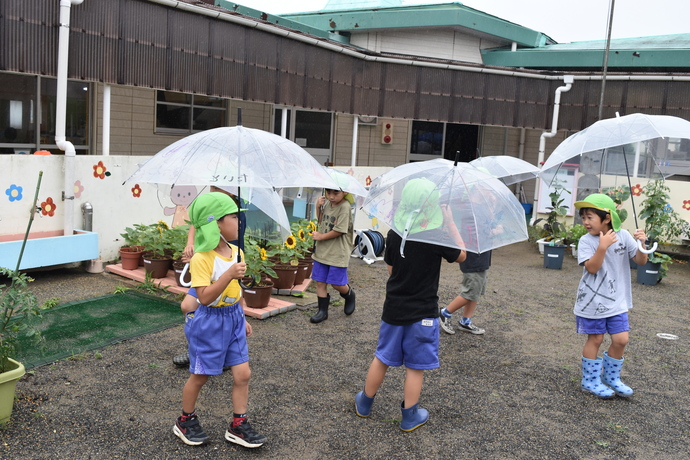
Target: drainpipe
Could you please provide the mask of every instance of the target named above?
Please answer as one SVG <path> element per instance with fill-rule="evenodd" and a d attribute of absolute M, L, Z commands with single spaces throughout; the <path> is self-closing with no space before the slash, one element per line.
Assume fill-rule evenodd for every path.
<path fill-rule="evenodd" d="M 69 44 L 70 12 L 71 6 L 81 4 L 84 0 L 60 0 L 59 33 L 57 80 L 55 140 L 59 149 L 65 152 L 64 159 L 64 187 L 63 196 L 64 216 L 64 236 L 69 236 L 73 234 L 74 224 L 74 160 L 76 153 L 74 146 L 71 142 L 66 141 L 66 105 L 68 64 Z"/>
<path fill-rule="evenodd" d="M 358 134 L 359 118 L 356 114 L 354 117 L 353 128 L 352 146 L 351 159 L 351 167 L 355 168 L 356 164 L 356 156 L 357 150 Z"/>
<path fill-rule="evenodd" d="M 550 131 L 545 131 L 541 134 L 540 139 L 537 166 L 541 167 L 544 161 L 546 138 L 551 138 L 555 136 L 557 132 L 561 93 L 569 91 L 575 78 L 571 75 L 566 75 L 563 77 L 565 85 L 557 88 L 555 92 L 554 108 L 552 122 Z M 533 216 L 536 216 L 537 204 L 542 181 L 538 179 L 538 185 L 535 189 L 533 205 Z"/>
<path fill-rule="evenodd" d="M 103 122 L 102 145 L 102 156 L 109 156 L 110 146 L 110 132 L 111 110 L 111 87 L 109 84 L 105 84 L 103 92 Z"/>

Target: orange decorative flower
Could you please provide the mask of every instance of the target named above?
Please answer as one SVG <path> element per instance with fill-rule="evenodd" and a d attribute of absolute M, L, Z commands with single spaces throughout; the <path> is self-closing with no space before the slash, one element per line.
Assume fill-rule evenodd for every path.
<path fill-rule="evenodd" d="M 97 178 L 104 179 L 106 175 L 107 169 L 104 165 L 102 161 L 99 161 L 98 164 L 97 164 L 93 166 L 94 172 L 93 174 L 95 178 Z"/>
<path fill-rule="evenodd" d="M 56 209 L 56 205 L 53 201 L 52 197 L 48 197 L 45 202 L 41 202 L 41 211 L 42 215 L 46 215 L 50 217 L 53 217 Z"/>
<path fill-rule="evenodd" d="M 631 190 L 631 194 L 634 196 L 640 196 L 643 191 L 643 187 L 639 184 L 637 184 L 633 186 Z"/>
<path fill-rule="evenodd" d="M 135 185 L 131 190 L 133 197 L 138 198 L 141 196 L 142 190 L 139 185 L 140 184 L 135 184 Z"/>
<path fill-rule="evenodd" d="M 683 203 L 683 209 L 690 211 L 690 200 L 684 200 Z"/>

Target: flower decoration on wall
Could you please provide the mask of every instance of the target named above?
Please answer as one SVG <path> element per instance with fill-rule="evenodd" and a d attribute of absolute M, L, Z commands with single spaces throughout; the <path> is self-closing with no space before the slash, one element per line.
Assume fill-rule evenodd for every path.
<path fill-rule="evenodd" d="M 74 195 L 76 198 L 80 198 L 83 191 L 84 191 L 84 187 L 81 183 L 80 180 L 77 180 L 74 184 Z"/>
<path fill-rule="evenodd" d="M 16 201 L 20 201 L 23 197 L 23 188 L 14 184 L 12 184 L 9 188 L 5 190 L 5 193 L 8 197 L 10 202 Z"/>
<path fill-rule="evenodd" d="M 372 180 L 371 176 L 367 176 L 365 180 L 365 184 L 366 186 L 370 186 L 372 182 Z"/>
<path fill-rule="evenodd" d="M 142 190 L 139 185 L 140 184 L 135 184 L 135 186 L 131 188 L 131 190 L 133 197 L 138 198 L 141 196 Z"/>
<path fill-rule="evenodd" d="M 684 200 L 683 202 L 683 206 L 682 206 L 684 210 L 690 211 L 690 200 Z"/>
<path fill-rule="evenodd" d="M 637 184 L 633 186 L 631 190 L 631 194 L 634 196 L 640 196 L 643 190 L 643 187 L 639 184 Z"/>
<path fill-rule="evenodd" d="M 41 211 L 42 215 L 52 217 L 54 216 L 55 212 L 57 206 L 56 205 L 53 201 L 52 197 L 48 197 L 45 202 L 41 202 Z"/>
<path fill-rule="evenodd" d="M 95 165 L 93 166 L 93 170 L 94 170 L 93 174 L 95 178 L 105 179 L 105 176 L 110 176 L 111 174 L 107 169 L 101 160 Z"/>

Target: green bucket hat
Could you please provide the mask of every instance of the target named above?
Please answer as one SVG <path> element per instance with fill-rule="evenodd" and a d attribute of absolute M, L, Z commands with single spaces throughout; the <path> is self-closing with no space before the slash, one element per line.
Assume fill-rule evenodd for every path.
<path fill-rule="evenodd" d="M 443 223 L 443 216 L 438 202 L 440 195 L 434 183 L 425 178 L 417 178 L 409 181 L 403 189 L 400 202 L 395 212 L 394 219 L 394 224 L 397 229 L 403 233 L 403 239 L 409 234 L 412 234 L 441 227 Z"/>
<path fill-rule="evenodd" d="M 611 215 L 611 222 L 614 231 L 619 231 L 621 226 L 621 222 L 618 214 L 616 210 L 616 206 L 613 200 L 608 195 L 602 194 L 591 194 L 583 200 L 575 202 L 574 206 L 579 209 L 586 208 L 591 208 L 607 212 Z"/>
<path fill-rule="evenodd" d="M 207 252 L 217 247 L 221 237 L 220 230 L 216 222 L 221 218 L 229 214 L 239 213 L 237 205 L 234 200 L 224 193 L 218 192 L 211 192 L 199 196 L 193 201 L 188 210 L 190 221 L 195 230 L 194 247 L 196 252 Z"/>

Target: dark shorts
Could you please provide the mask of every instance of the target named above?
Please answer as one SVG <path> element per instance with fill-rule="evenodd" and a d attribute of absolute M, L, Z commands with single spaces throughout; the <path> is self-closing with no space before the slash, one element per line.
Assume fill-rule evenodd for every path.
<path fill-rule="evenodd" d="M 312 270 L 311 279 L 318 282 L 322 282 L 336 286 L 344 285 L 348 285 L 348 278 L 347 267 L 336 267 L 324 264 L 314 261 Z"/>
<path fill-rule="evenodd" d="M 471 301 L 478 302 L 481 295 L 484 296 L 487 282 L 487 270 L 479 272 L 473 272 L 463 273 L 463 278 L 462 287 L 460 295 L 465 299 Z"/>
<path fill-rule="evenodd" d="M 379 338 L 375 356 L 386 365 L 396 367 L 403 365 L 408 368 L 423 370 L 439 368 L 438 352 L 439 348 L 439 318 L 427 318 L 407 326 L 395 326 L 382 321 L 380 327 Z"/>
<path fill-rule="evenodd" d="M 614 334 L 628 331 L 630 330 L 627 312 L 607 318 L 595 319 L 583 318 L 576 315 L 576 321 L 577 333 L 586 334 Z"/>

